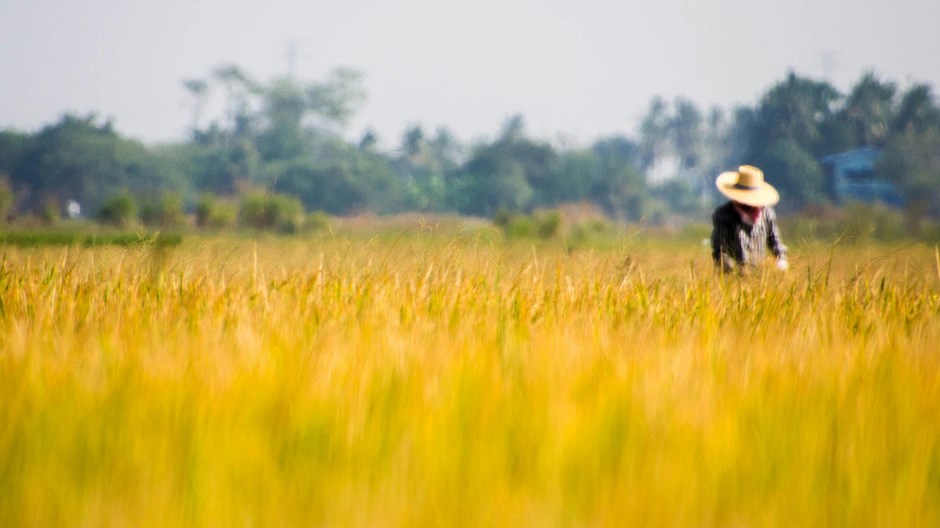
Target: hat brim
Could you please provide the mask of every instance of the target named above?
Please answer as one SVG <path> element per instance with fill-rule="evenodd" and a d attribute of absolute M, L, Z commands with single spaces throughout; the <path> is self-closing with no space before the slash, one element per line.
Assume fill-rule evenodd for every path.
<path fill-rule="evenodd" d="M 774 187 L 765 181 L 758 188 L 750 189 L 737 187 L 738 176 L 738 172 L 724 172 L 719 175 L 716 180 L 716 188 L 725 196 L 734 201 L 748 205 L 759 207 L 775 205 L 779 200 L 779 193 Z"/>

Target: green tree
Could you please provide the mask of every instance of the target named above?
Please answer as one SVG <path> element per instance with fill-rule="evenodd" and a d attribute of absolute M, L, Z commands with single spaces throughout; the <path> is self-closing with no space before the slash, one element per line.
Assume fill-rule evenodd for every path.
<path fill-rule="evenodd" d="M 797 210 L 808 204 L 825 200 L 827 197 L 822 168 L 816 158 L 796 141 L 792 139 L 781 139 L 776 142 L 757 159 L 758 165 L 781 194 L 781 210 Z"/>
<path fill-rule="evenodd" d="M 77 200 L 84 208 L 95 210 L 118 188 L 139 189 L 159 187 L 167 183 L 160 165 L 142 143 L 122 138 L 115 132 L 109 122 L 98 124 L 96 116 L 78 117 L 66 115 L 58 123 L 45 127 L 28 142 L 12 173 L 13 186 L 24 193 L 27 207 L 37 211 L 51 200 L 61 205 L 68 199 Z"/>
<path fill-rule="evenodd" d="M 442 211 L 449 210 L 452 203 L 448 192 L 452 186 L 453 177 L 457 172 L 465 155 L 464 147 L 447 127 L 438 127 L 428 142 L 428 151 L 427 165 L 429 170 L 426 178 L 421 183 L 420 191 L 425 201 L 425 209 L 433 211 Z"/>
<path fill-rule="evenodd" d="M 217 143 L 201 145 L 195 150 L 193 164 L 197 169 L 197 173 L 194 179 L 198 190 L 209 191 L 224 195 L 234 195 L 242 188 L 252 185 L 259 184 L 263 167 L 261 157 L 252 141 L 244 138 L 230 143 Z"/>
<path fill-rule="evenodd" d="M 8 179 L 5 175 L 0 175 L 0 220 L 9 218 L 14 213 L 15 199 L 13 191 Z"/>
<path fill-rule="evenodd" d="M 737 106 L 731 112 L 732 114 L 725 145 L 726 155 L 719 166 L 722 171 L 745 164 L 753 164 L 752 149 L 757 150 L 754 138 L 758 127 L 757 109 L 744 106 Z"/>
<path fill-rule="evenodd" d="M 623 137 L 613 137 L 596 141 L 592 148 L 596 160 L 595 165 L 596 170 L 589 192 L 591 201 L 603 207 L 607 214 L 615 218 L 637 220 L 643 216 L 647 189 L 646 180 L 639 168 L 645 158 L 646 149 Z"/>
<path fill-rule="evenodd" d="M 218 199 L 218 197 L 210 193 L 205 193 L 200 196 L 195 208 L 196 226 L 204 228 L 226 228 L 234 226 L 237 218 L 237 207 L 231 201 Z"/>
<path fill-rule="evenodd" d="M 406 160 L 413 162 L 422 154 L 426 147 L 425 135 L 420 125 L 416 125 L 408 128 L 403 134 L 401 144 L 401 151 Z"/>
<path fill-rule="evenodd" d="M 719 107 L 712 107 L 707 115 L 703 140 L 702 157 L 698 170 L 697 178 L 690 178 L 689 182 L 692 189 L 696 192 L 701 206 L 707 205 L 713 198 L 717 198 L 717 191 L 714 185 L 716 176 L 728 168 L 737 166 L 744 163 L 736 163 L 731 159 L 741 151 L 742 139 L 735 136 L 735 123 L 729 119 L 729 113 Z M 732 117 L 740 110 L 733 110 Z"/>
<path fill-rule="evenodd" d="M 491 217 L 498 209 L 524 210 L 536 205 L 550 205 L 558 202 L 562 193 L 557 170 L 558 156 L 552 147 L 546 143 L 531 140 L 525 137 L 523 117 L 514 116 L 506 122 L 498 139 L 492 143 L 478 146 L 456 176 L 454 197 L 458 199 L 457 208 L 460 212 Z"/>
<path fill-rule="evenodd" d="M 30 139 L 28 135 L 12 131 L 0 131 L 0 218 L 7 218 L 15 213 L 16 205 L 16 197 L 11 180 L 11 176 L 18 165 L 27 145 Z"/>
<path fill-rule="evenodd" d="M 828 154 L 824 140 L 824 128 L 833 118 L 836 106 L 840 96 L 837 90 L 827 83 L 799 77 L 791 71 L 785 80 L 773 86 L 761 99 L 755 111 L 754 119 L 750 133 L 749 159 L 758 159 L 763 157 L 763 153 L 781 141 L 792 141 L 803 150 L 817 156 Z"/>
<path fill-rule="evenodd" d="M 296 232 L 302 226 L 304 210 L 300 200 L 293 196 L 277 193 L 270 193 L 259 190 L 252 190 L 246 192 L 242 197 L 239 209 L 239 220 L 243 226 L 261 230 L 272 229 L 281 232 Z"/>
<path fill-rule="evenodd" d="M 362 135 L 358 143 L 357 147 L 360 150 L 368 152 L 375 152 L 376 149 L 379 143 L 379 136 L 373 129 L 369 128 Z"/>
<path fill-rule="evenodd" d="M 895 96 L 897 89 L 894 83 L 880 81 L 873 72 L 868 72 L 855 84 L 847 97 L 844 105 L 839 114 L 839 118 L 848 125 L 851 131 L 853 146 L 882 147 L 887 140 L 890 129 Z"/>
<path fill-rule="evenodd" d="M 690 212 L 697 212 L 701 206 L 698 190 L 694 188 L 688 181 L 677 179 L 672 179 L 660 183 L 650 188 L 650 196 L 657 199 L 668 207 L 669 211 L 674 214 L 678 214 Z"/>
<path fill-rule="evenodd" d="M 940 110 L 937 106 L 930 85 L 916 84 L 907 90 L 903 95 L 893 122 L 893 129 L 896 134 L 911 133 L 922 133 L 929 129 L 940 129 Z"/>
<path fill-rule="evenodd" d="M 185 224 L 185 216 L 183 208 L 183 198 L 181 194 L 165 190 L 159 194 L 159 199 L 151 199 L 144 202 L 140 209 L 140 219 L 147 225 L 167 227 L 176 227 Z"/>
<path fill-rule="evenodd" d="M 360 73 L 346 68 L 336 69 L 324 82 L 302 82 L 290 77 L 277 78 L 267 83 L 258 82 L 237 65 L 224 65 L 213 70 L 211 77 L 213 83 L 220 85 L 225 96 L 223 124 L 212 120 L 207 128 L 194 131 L 188 166 L 195 175 L 194 180 L 196 189 L 231 195 L 251 186 L 269 187 L 277 183 L 269 177 L 280 170 L 267 167 L 300 158 L 314 158 L 319 143 L 333 143 L 363 97 Z M 211 91 L 212 86 L 191 79 L 183 84 L 197 101 Z M 332 161 L 324 160 L 323 165 L 330 165 Z"/>
<path fill-rule="evenodd" d="M 252 105 L 252 100 L 258 93 L 260 88 L 256 81 L 240 66 L 233 64 L 227 64 L 215 68 L 212 72 L 212 77 L 218 82 L 222 84 L 226 94 L 225 113 L 225 119 L 228 133 L 226 139 L 251 137 L 256 118 Z"/>
<path fill-rule="evenodd" d="M 303 127 L 303 117 L 309 110 L 303 87 L 291 79 L 285 78 L 274 81 L 264 89 L 263 114 L 263 128 L 257 138 L 257 148 L 263 160 L 267 161 L 292 159 L 303 154 L 309 139 Z"/>
<path fill-rule="evenodd" d="M 559 202 L 574 202 L 590 199 L 591 186 L 598 171 L 596 158 L 592 149 L 588 148 L 578 148 L 560 152 L 557 167 L 557 197 Z"/>
<path fill-rule="evenodd" d="M 327 79 L 320 83 L 309 84 L 305 89 L 308 105 L 320 126 L 328 130 L 342 130 L 348 123 L 352 116 L 366 97 L 362 82 L 363 77 L 362 73 L 354 69 L 346 67 L 340 67 L 331 71 Z"/>
<path fill-rule="evenodd" d="M 640 140 L 640 169 L 648 170 L 655 165 L 669 149 L 670 123 L 671 119 L 668 110 L 668 106 L 663 98 L 656 96 L 649 102 L 646 113 L 639 126 Z"/>
<path fill-rule="evenodd" d="M 340 164 L 326 166 L 312 162 L 311 160 L 299 158 L 294 160 L 269 165 L 268 169 L 276 182 L 275 189 L 282 193 L 298 197 L 308 210 L 320 210 L 335 214 L 345 214 L 365 207 L 366 199 L 364 192 L 353 179 L 352 172 Z"/>
<path fill-rule="evenodd" d="M 102 222 L 119 227 L 128 227 L 134 224 L 137 220 L 138 207 L 136 202 L 129 192 L 124 191 L 118 194 L 111 196 L 105 200 L 98 212 L 97 217 Z"/>
<path fill-rule="evenodd" d="M 430 203 L 431 183 L 435 178 L 433 162 L 428 155 L 428 149 L 423 128 L 419 125 L 412 125 L 405 129 L 402 135 L 399 148 L 399 155 L 395 161 L 395 169 L 407 190 L 409 207 L 423 211 L 428 211 L 431 207 Z"/>
<path fill-rule="evenodd" d="M 669 122 L 669 130 L 675 150 L 680 162 L 680 168 L 686 170 L 695 168 L 700 163 L 704 133 L 703 126 L 704 122 L 701 112 L 692 101 L 680 97 L 675 100 L 674 107 L 674 113 Z"/>
<path fill-rule="evenodd" d="M 14 131 L 0 131 L 0 174 L 4 174 L 9 175 L 13 173 L 20 161 L 31 139 L 29 135 Z"/>
<path fill-rule="evenodd" d="M 183 85 L 192 98 L 191 120 L 190 127 L 191 132 L 195 134 L 200 128 L 201 119 L 209 96 L 209 83 L 203 79 L 194 78 L 184 80 Z"/>
<path fill-rule="evenodd" d="M 493 216 L 498 210 L 524 210 L 532 205 L 533 192 L 526 180 L 524 168 L 519 164 L 508 160 L 497 160 L 479 155 L 462 172 L 461 181 L 459 211 L 463 213 L 489 217 Z"/>
<path fill-rule="evenodd" d="M 445 129 L 438 129 L 435 136 L 429 140 L 419 124 L 406 129 L 402 137 L 399 157 L 395 160 L 394 167 L 406 188 L 408 208 L 423 211 L 441 211 L 447 208 L 446 184 L 447 174 L 454 171 L 457 165 L 453 152 L 459 147 L 451 134 Z"/>
<path fill-rule="evenodd" d="M 909 207 L 929 211 L 935 214 L 940 214 L 940 129 L 931 127 L 918 131 L 913 126 L 906 129 L 906 132 L 893 136 L 886 147 L 875 169 L 876 175 L 897 185 L 908 201 Z"/>

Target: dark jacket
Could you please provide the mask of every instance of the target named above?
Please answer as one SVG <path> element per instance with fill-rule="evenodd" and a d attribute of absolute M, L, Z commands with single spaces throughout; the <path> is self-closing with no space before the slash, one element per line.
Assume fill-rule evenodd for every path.
<path fill-rule="evenodd" d="M 730 201 L 715 210 L 712 217 L 713 231 L 711 236 L 712 256 L 715 264 L 727 272 L 745 265 L 758 265 L 765 257 L 768 248 L 777 259 L 786 259 L 787 249 L 782 242 L 773 208 L 769 206 L 765 207 L 759 221 L 753 225 L 749 225 L 744 222 Z"/>

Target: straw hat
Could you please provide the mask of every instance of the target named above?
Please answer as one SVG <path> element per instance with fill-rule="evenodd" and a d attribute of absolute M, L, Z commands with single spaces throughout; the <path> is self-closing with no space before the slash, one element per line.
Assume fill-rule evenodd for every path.
<path fill-rule="evenodd" d="M 779 201 L 779 195 L 776 189 L 764 180 L 763 172 L 756 167 L 748 165 L 739 166 L 738 171 L 725 172 L 719 175 L 716 180 L 716 186 L 721 193 L 732 200 L 748 205 L 760 207 L 774 205 Z"/>

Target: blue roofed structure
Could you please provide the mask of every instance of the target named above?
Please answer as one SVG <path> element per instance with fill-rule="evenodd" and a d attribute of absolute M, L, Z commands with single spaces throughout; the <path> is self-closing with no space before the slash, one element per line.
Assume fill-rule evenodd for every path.
<path fill-rule="evenodd" d="M 865 147 L 828 156 L 820 160 L 829 180 L 832 193 L 837 201 L 843 203 L 850 201 L 873 202 L 881 202 L 885 204 L 899 207 L 904 205 L 905 200 L 895 185 L 890 182 L 875 176 L 874 167 L 881 153 L 879 149 L 869 147 Z"/>

